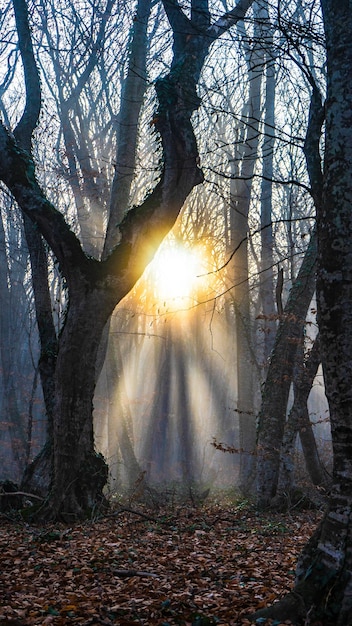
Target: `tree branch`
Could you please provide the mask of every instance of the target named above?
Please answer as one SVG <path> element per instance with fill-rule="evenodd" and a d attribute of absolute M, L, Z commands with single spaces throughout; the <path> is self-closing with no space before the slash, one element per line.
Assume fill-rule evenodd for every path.
<path fill-rule="evenodd" d="M 78 99 L 90 76 L 97 65 L 98 59 L 102 51 L 104 45 L 105 33 L 108 20 L 111 16 L 112 10 L 114 6 L 114 0 L 108 0 L 104 13 L 101 16 L 100 26 L 96 38 L 96 42 L 92 44 L 88 62 L 82 73 L 79 77 L 76 85 L 72 90 L 66 101 L 67 106 L 71 108 Z"/>
<path fill-rule="evenodd" d="M 13 135 L 6 128 L 0 121 L 0 177 L 11 192 L 23 212 L 34 222 L 38 225 L 41 233 L 53 251 L 60 264 L 61 270 L 68 281 L 77 270 L 77 264 L 82 268 L 87 265 L 89 260 L 83 252 L 80 242 L 65 220 L 63 215 L 49 202 L 36 180 L 34 163 L 29 153 L 21 148 Z"/>
<path fill-rule="evenodd" d="M 185 38 L 190 34 L 194 34 L 193 26 L 191 21 L 183 12 L 181 8 L 178 3 L 178 0 L 163 0 L 163 5 L 171 27 L 173 32 L 174 38 L 181 37 Z"/>
<path fill-rule="evenodd" d="M 199 29 L 203 31 L 210 26 L 210 14 L 209 9 L 208 0 L 192 0 L 191 7 L 191 19 L 192 23 Z"/>
<path fill-rule="evenodd" d="M 207 29 L 207 34 L 212 40 L 216 40 L 218 38 L 241 20 L 243 20 L 247 11 L 252 5 L 254 0 L 239 0 L 238 4 L 230 11 L 229 11 L 222 16 L 212 25 Z"/>
<path fill-rule="evenodd" d="M 321 94 L 317 86 L 314 83 L 311 98 L 306 136 L 303 149 L 306 160 L 308 173 L 311 185 L 311 193 L 316 207 L 320 207 L 322 202 L 323 174 L 321 164 L 320 143 L 322 127 L 325 117 L 325 109 L 322 100 Z"/>
<path fill-rule="evenodd" d="M 26 102 L 24 112 L 14 131 L 14 135 L 24 149 L 31 151 L 31 138 L 38 121 L 41 107 L 41 91 L 39 74 L 34 55 L 28 20 L 28 13 L 26 0 L 13 0 L 20 53 L 23 65 L 24 71 L 26 94 Z"/>

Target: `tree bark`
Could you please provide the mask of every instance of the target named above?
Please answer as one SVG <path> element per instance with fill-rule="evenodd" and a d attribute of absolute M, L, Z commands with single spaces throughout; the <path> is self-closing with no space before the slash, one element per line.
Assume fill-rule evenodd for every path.
<path fill-rule="evenodd" d="M 42 464 L 46 471 L 50 464 L 50 442 L 52 434 L 53 424 L 54 381 L 57 350 L 57 339 L 51 309 L 51 298 L 49 293 L 47 255 L 42 237 L 36 226 L 27 215 L 23 212 L 23 225 L 30 258 L 31 274 L 40 344 L 39 371 L 43 394 L 47 419 L 47 434 L 48 442 L 42 454 L 34 460 L 32 466 L 26 468 L 22 480 L 22 489 L 34 493 L 41 493 L 49 486 L 50 476 L 45 477 L 42 471 L 37 472 L 37 468 Z M 19 44 L 25 75 L 26 99 L 26 105 L 23 113 L 14 131 L 14 135 L 20 146 L 31 154 L 32 135 L 38 121 L 41 107 L 41 97 L 39 73 L 36 65 L 29 26 L 27 6 L 25 0 L 13 0 Z"/>
<path fill-rule="evenodd" d="M 147 29 L 151 6 L 151 0 L 139 0 L 134 22 L 130 56 L 127 75 L 122 87 L 120 110 L 118 117 L 117 144 L 115 173 L 112 185 L 109 212 L 109 217 L 104 246 L 103 257 L 119 242 L 119 232 L 118 225 L 122 220 L 129 203 L 131 186 L 135 173 L 135 169 L 138 133 L 138 124 L 147 82 L 146 60 L 148 49 L 148 40 Z"/>
<path fill-rule="evenodd" d="M 48 421 L 48 437 L 52 431 L 52 409 L 54 394 L 53 384 L 57 349 L 57 339 L 51 311 L 51 301 L 48 284 L 48 276 L 47 255 L 42 238 L 36 227 L 25 213 L 23 216 L 24 229 L 30 258 L 33 289 L 41 351 L 39 361 L 39 369 Z M 31 154 L 32 135 L 38 121 L 41 107 L 40 79 L 34 56 L 28 20 L 27 6 L 25 0 L 13 0 L 21 56 L 24 67 L 26 91 L 26 104 L 25 109 L 14 131 L 14 135 L 21 147 Z"/>
<path fill-rule="evenodd" d="M 276 493 L 280 462 L 280 453 L 285 427 L 287 405 L 292 378 L 297 347 L 302 340 L 302 327 L 305 323 L 305 318 L 315 290 L 315 275 L 317 246 L 315 233 L 313 233 L 296 280 L 291 289 L 277 333 L 263 393 L 262 402 L 259 418 L 257 448 L 257 504 L 259 508 L 265 508 L 269 506 Z"/>
<path fill-rule="evenodd" d="M 321 462 L 309 416 L 307 402 L 320 362 L 320 341 L 318 335 L 308 356 L 304 359 L 304 336 L 302 332 L 302 343 L 298 348 L 293 383 L 294 401 L 287 420 L 281 450 L 279 476 L 277 490 L 273 503 L 274 509 L 285 509 L 294 503 L 295 495 L 294 490 L 295 486 L 294 481 L 296 442 L 298 433 L 301 440 L 302 448 L 307 470 L 314 486 L 323 486 L 328 484 L 329 478 L 327 473 Z"/>
<path fill-rule="evenodd" d="M 105 325 L 115 305 L 114 295 L 107 296 L 106 292 L 81 281 L 74 289 L 69 305 L 65 326 L 60 337 L 58 356 L 55 375 L 55 387 L 56 391 L 53 421 L 53 479 L 47 514 L 49 518 L 61 517 L 66 521 L 85 516 L 101 505 L 105 504 L 102 491 L 107 479 L 107 467 L 102 457 L 94 452 L 94 440 L 92 416 L 93 408 L 93 399 L 96 382 L 95 364 L 101 336 Z"/>
<path fill-rule="evenodd" d="M 6 250 L 6 240 L 3 217 L 0 210 L 0 300 L 1 304 L 0 313 L 0 359 L 1 395 L 0 441 L 4 456 L 9 466 L 13 468 L 11 478 L 19 481 L 25 465 L 26 431 L 16 392 L 15 370 L 16 372 L 15 348 L 11 346 L 12 315 L 11 302 L 13 295 L 11 289 L 11 275 Z M 10 441 L 6 441 L 9 436 Z"/>
<path fill-rule="evenodd" d="M 263 318 L 261 329 L 263 333 L 263 358 L 265 375 L 271 351 L 274 345 L 277 324 L 274 318 L 276 312 L 274 296 L 274 262 L 273 258 L 274 244 L 272 221 L 273 162 L 275 142 L 275 122 L 276 60 L 273 42 L 272 28 L 269 20 L 268 11 L 266 7 L 262 29 L 265 37 L 265 103 L 264 126 L 264 141 L 262 149 L 263 167 L 263 176 L 261 186 L 261 254 L 260 295 Z"/>
<path fill-rule="evenodd" d="M 329 402 L 334 460 L 332 489 L 330 493 L 328 510 L 320 526 L 304 550 L 297 571 L 297 581 L 294 591 L 275 606 L 257 614 L 252 618 L 280 616 L 280 620 L 292 618 L 287 606 L 287 601 L 294 602 L 300 611 L 293 623 L 298 624 L 309 612 L 310 620 L 317 619 L 322 623 L 332 623 L 340 626 L 352 624 L 352 388 L 352 367 L 351 363 L 352 341 L 352 183 L 352 84 L 350 79 L 352 68 L 352 20 L 351 3 L 346 0 L 337 3 L 332 0 L 321 0 L 327 49 L 327 87 L 324 174 L 322 205 L 317 215 L 318 251 L 317 295 L 319 325 L 321 337 L 321 351 L 326 393 Z"/>

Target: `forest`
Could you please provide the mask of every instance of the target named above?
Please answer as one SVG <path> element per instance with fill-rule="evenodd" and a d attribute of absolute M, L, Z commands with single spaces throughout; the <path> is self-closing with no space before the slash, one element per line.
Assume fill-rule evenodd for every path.
<path fill-rule="evenodd" d="M 352 136 L 352 2 L 327 0 L 0 0 L 0 410 L 0 482 L 1 624 L 191 624 L 299 624 L 346 626 L 352 623 Z"/>

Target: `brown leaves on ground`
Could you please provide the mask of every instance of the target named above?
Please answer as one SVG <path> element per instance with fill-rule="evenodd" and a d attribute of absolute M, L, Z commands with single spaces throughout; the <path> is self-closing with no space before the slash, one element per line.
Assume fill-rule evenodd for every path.
<path fill-rule="evenodd" d="M 292 587 L 297 556 L 317 524 L 317 515 L 312 512 L 297 512 L 287 516 L 270 514 L 258 516 L 249 508 L 212 506 L 198 508 L 187 508 L 150 520 L 131 511 L 122 510 L 104 519 L 68 527 L 59 525 L 40 527 L 0 520 L 0 624 L 38 625 L 42 624 L 119 625 L 197 626 L 250 624 L 245 615 L 276 600 Z"/>

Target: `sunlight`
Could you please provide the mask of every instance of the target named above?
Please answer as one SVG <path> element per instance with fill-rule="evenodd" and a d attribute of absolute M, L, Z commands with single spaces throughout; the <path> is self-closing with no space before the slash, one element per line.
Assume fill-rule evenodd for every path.
<path fill-rule="evenodd" d="M 153 262 L 151 268 L 151 275 L 154 286 L 156 299 L 173 306 L 180 306 L 187 303 L 186 301 L 196 296 L 198 290 L 204 286 L 205 261 L 200 250 L 187 248 L 173 240 L 168 239 L 160 249 Z"/>

